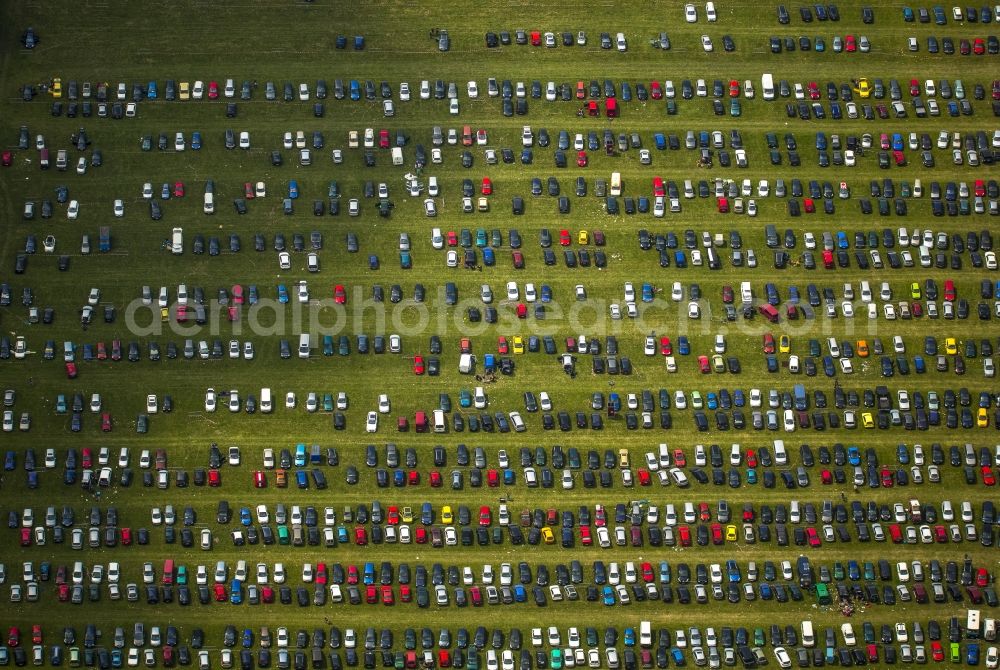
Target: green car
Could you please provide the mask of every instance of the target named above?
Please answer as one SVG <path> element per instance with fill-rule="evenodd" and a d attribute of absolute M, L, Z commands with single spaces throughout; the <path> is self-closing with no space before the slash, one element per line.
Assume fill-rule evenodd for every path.
<path fill-rule="evenodd" d="M 479 228 L 476 233 L 476 245 L 478 248 L 482 248 L 486 247 L 488 243 L 487 236 L 485 229 Z"/>
<path fill-rule="evenodd" d="M 57 398 L 55 411 L 59 414 L 65 414 L 67 411 L 67 406 L 66 399 L 64 394 L 58 394 Z"/>
<path fill-rule="evenodd" d="M 323 397 L 323 411 L 333 411 L 333 397 L 331 393 L 326 393 Z"/>
<path fill-rule="evenodd" d="M 563 653 L 561 649 L 556 648 L 551 650 L 550 659 L 550 668 L 553 670 L 560 670 L 563 666 Z"/>
<path fill-rule="evenodd" d="M 148 416 L 145 414 L 141 414 L 137 416 L 136 428 L 136 432 L 140 434 L 145 434 L 148 430 Z"/>

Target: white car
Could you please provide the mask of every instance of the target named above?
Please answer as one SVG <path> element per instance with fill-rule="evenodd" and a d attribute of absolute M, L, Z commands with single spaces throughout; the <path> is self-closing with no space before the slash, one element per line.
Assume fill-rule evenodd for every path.
<path fill-rule="evenodd" d="M 240 399 L 238 390 L 232 389 L 229 394 L 229 409 L 232 413 L 236 413 L 240 411 Z"/>
<path fill-rule="evenodd" d="M 694 23 L 698 21 L 697 11 L 694 4 L 686 4 L 684 8 L 684 14 L 686 22 L 690 23 Z"/>
<path fill-rule="evenodd" d="M 239 138 L 239 147 L 242 149 L 249 149 L 251 145 L 250 144 L 250 139 L 248 131 L 241 131 Z"/>
<path fill-rule="evenodd" d="M 533 283 L 527 283 L 525 287 L 524 293 L 526 302 L 535 302 L 537 298 L 537 295 L 535 287 Z"/>
<path fill-rule="evenodd" d="M 158 400 L 156 394 L 147 394 L 146 409 L 147 414 L 153 414 L 157 413 L 158 409 Z"/>
<path fill-rule="evenodd" d="M 375 411 L 371 411 L 367 413 L 366 426 L 366 433 L 373 433 L 377 432 L 378 424 L 378 415 Z"/>
<path fill-rule="evenodd" d="M 79 202 L 75 199 L 70 201 L 67 210 L 67 218 L 70 220 L 75 220 L 78 218 L 79 210 Z"/>
<path fill-rule="evenodd" d="M 519 291 L 517 285 L 517 283 L 513 281 L 508 281 L 506 287 L 507 299 L 511 301 L 517 301 L 519 297 Z"/>
<path fill-rule="evenodd" d="M 431 198 L 424 199 L 424 205 L 425 213 L 427 217 L 435 217 L 437 213 L 436 205 L 435 201 Z"/>
<path fill-rule="evenodd" d="M 378 412 L 382 414 L 388 414 L 391 410 L 391 406 L 389 398 L 387 394 L 380 394 L 378 398 Z"/>
<path fill-rule="evenodd" d="M 115 218 L 122 218 L 124 215 L 124 203 L 122 199 L 116 199 L 114 202 L 114 206 L 113 208 Z"/>
<path fill-rule="evenodd" d="M 695 301 L 691 301 L 688 305 L 688 317 L 691 319 L 700 319 L 701 313 L 699 304 Z"/>
<path fill-rule="evenodd" d="M 411 97 L 411 91 L 408 82 L 401 82 L 399 88 L 399 96 L 401 101 L 409 101 Z"/>
<path fill-rule="evenodd" d="M 286 393 L 285 404 L 286 409 L 292 409 L 296 406 L 297 400 L 296 395 L 294 391 L 290 391 Z"/>
<path fill-rule="evenodd" d="M 213 412 L 216 410 L 216 406 L 217 396 L 215 390 L 211 388 L 206 390 L 205 397 L 204 407 L 206 412 Z"/>
<path fill-rule="evenodd" d="M 701 44 L 705 52 L 709 52 L 713 51 L 713 44 L 711 38 L 707 35 L 701 35 Z"/>
<path fill-rule="evenodd" d="M 624 296 L 625 302 L 629 303 L 630 302 L 635 303 L 635 292 L 633 284 L 630 282 L 626 282 L 624 285 Z"/>
<path fill-rule="evenodd" d="M 469 81 L 467 85 L 467 94 L 470 99 L 474 99 L 478 98 L 478 89 L 476 81 Z"/>
<path fill-rule="evenodd" d="M 289 252 L 282 251 L 278 255 L 279 268 L 282 270 L 287 270 L 291 268 L 290 256 Z"/>
<path fill-rule="evenodd" d="M 458 252 L 455 250 L 449 250 L 446 255 L 446 266 L 450 268 L 454 268 L 458 266 L 459 261 Z"/>

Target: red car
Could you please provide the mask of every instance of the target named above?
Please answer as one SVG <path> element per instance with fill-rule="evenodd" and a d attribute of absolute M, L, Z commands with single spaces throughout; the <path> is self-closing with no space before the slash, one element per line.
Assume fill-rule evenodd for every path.
<path fill-rule="evenodd" d="M 272 587 L 268 586 L 261 586 L 261 601 L 266 604 L 270 604 L 274 602 L 274 591 Z"/>
<path fill-rule="evenodd" d="M 891 488 L 894 483 L 892 472 L 887 468 L 882 468 L 880 474 L 881 483 L 882 487 L 887 488 Z"/>
<path fill-rule="evenodd" d="M 944 283 L 944 300 L 949 301 L 954 301 L 956 297 L 956 292 L 954 283 L 952 279 L 947 279 Z"/>
<path fill-rule="evenodd" d="M 651 478 L 650 474 L 648 470 L 644 468 L 640 468 L 637 473 L 640 486 L 651 486 Z"/>
<path fill-rule="evenodd" d="M 711 369 L 708 357 L 704 355 L 698 357 L 698 361 L 700 372 L 703 374 L 707 374 L 711 372 Z"/>
<path fill-rule="evenodd" d="M 68 602 L 70 594 L 69 585 L 64 583 L 58 585 L 58 598 L 60 602 Z"/>
<path fill-rule="evenodd" d="M 660 337 L 660 345 L 661 355 L 668 356 L 672 354 L 672 344 L 670 338 L 665 336 Z"/>
<path fill-rule="evenodd" d="M 559 242 L 561 246 L 569 246 L 571 243 L 571 237 L 567 229 L 561 229 L 559 235 Z"/>
<path fill-rule="evenodd" d="M 412 601 L 412 592 L 408 584 L 400 585 L 400 600 L 404 603 L 408 603 Z"/>
<path fill-rule="evenodd" d="M 811 100 L 818 100 L 820 97 L 820 93 L 817 82 L 810 82 L 808 85 L 808 94 Z"/>
<path fill-rule="evenodd" d="M 453 247 L 457 246 L 458 242 L 456 233 L 453 231 L 448 231 L 446 235 L 447 240 L 447 244 L 449 247 Z"/>
<path fill-rule="evenodd" d="M 855 52 L 857 48 L 856 38 L 852 35 L 845 35 L 845 46 L 844 48 L 846 52 L 851 53 Z"/>
<path fill-rule="evenodd" d="M 262 471 L 258 470 L 254 472 L 254 487 L 260 489 L 266 487 L 267 483 L 265 473 Z"/>
<path fill-rule="evenodd" d="M 724 540 L 723 532 L 721 524 L 717 523 L 713 523 L 710 528 L 712 539 L 713 544 L 718 546 L 723 544 Z"/>
<path fill-rule="evenodd" d="M 484 177 L 482 180 L 482 187 L 481 189 L 482 195 L 488 195 L 492 194 L 493 189 L 491 179 L 488 177 Z"/>
<path fill-rule="evenodd" d="M 944 653 L 943 648 L 940 642 L 936 640 L 931 640 L 931 649 L 932 657 L 936 662 L 940 662 L 944 660 Z"/>
<path fill-rule="evenodd" d="M 27 547 L 31 545 L 32 537 L 32 528 L 22 528 L 20 532 L 21 534 L 21 538 L 20 542 L 22 547 Z"/>
<path fill-rule="evenodd" d="M 768 354 L 773 354 L 775 351 L 775 342 L 772 334 L 766 332 L 763 336 L 763 353 Z"/>
<path fill-rule="evenodd" d="M 2 154 L 2 164 L 4 167 L 8 167 L 12 165 L 12 151 L 4 151 Z"/>
<path fill-rule="evenodd" d="M 352 564 L 347 567 L 347 585 L 354 585 L 358 583 L 359 579 L 359 573 L 357 567 Z"/>
<path fill-rule="evenodd" d="M 734 293 L 733 289 L 731 285 L 725 285 L 722 289 L 722 299 L 725 304 L 732 304 L 734 300 Z"/>
<path fill-rule="evenodd" d="M 811 527 L 807 527 L 805 530 L 808 543 L 810 547 L 816 548 L 821 546 L 821 541 L 819 537 L 815 528 Z"/>
<path fill-rule="evenodd" d="M 78 373 L 75 363 L 67 362 L 65 365 L 65 369 L 66 375 L 68 379 L 74 379 L 77 377 Z"/>
<path fill-rule="evenodd" d="M 698 504 L 699 512 L 699 521 L 706 522 L 711 520 L 711 513 L 709 507 L 707 503 L 702 502 Z"/>
<path fill-rule="evenodd" d="M 88 447 L 84 447 L 82 450 L 82 469 L 88 469 L 92 468 L 92 450 Z"/>
<path fill-rule="evenodd" d="M 577 155 L 577 166 L 583 168 L 588 166 L 589 159 L 587 153 L 584 151 L 579 151 Z"/>
<path fill-rule="evenodd" d="M 595 508 L 595 526 L 600 527 L 605 527 L 607 520 L 606 511 L 603 505 L 598 504 Z"/>
<path fill-rule="evenodd" d="M 663 92 L 660 83 L 657 81 L 652 81 L 650 85 L 650 97 L 654 100 L 660 100 L 663 96 Z"/>
<path fill-rule="evenodd" d="M 218 469 L 210 469 L 208 473 L 208 485 L 211 487 L 219 487 L 221 483 L 220 473 Z"/>
<path fill-rule="evenodd" d="M 487 471 L 487 483 L 489 487 L 494 488 L 499 487 L 499 474 L 497 470 L 492 468 Z"/>
<path fill-rule="evenodd" d="M 245 198 L 249 200 L 254 198 L 255 194 L 253 184 L 250 182 L 245 182 L 244 186 Z"/>
<path fill-rule="evenodd" d="M 974 183 L 974 192 L 975 196 L 980 197 L 984 197 L 986 193 L 984 181 L 981 179 L 977 179 Z"/>
<path fill-rule="evenodd" d="M 132 541 L 131 535 L 131 531 L 130 527 L 123 527 L 121 530 L 121 542 L 123 546 L 130 546 Z"/>
<path fill-rule="evenodd" d="M 110 432 L 112 429 L 112 425 L 110 413 L 104 412 L 101 417 L 101 428 L 102 432 Z"/>
<path fill-rule="evenodd" d="M 691 547 L 691 535 L 689 527 L 685 525 L 678 528 L 678 535 L 681 546 L 687 547 Z"/>
<path fill-rule="evenodd" d="M 665 196 L 665 188 L 663 179 L 659 176 L 655 176 L 653 179 L 653 195 L 657 197 Z"/>
<path fill-rule="evenodd" d="M 336 304 L 346 304 L 346 292 L 344 286 L 339 284 L 334 287 L 334 299 Z"/>
<path fill-rule="evenodd" d="M 423 527 L 417 527 L 414 532 L 414 541 L 418 544 L 426 544 L 428 539 L 426 529 Z"/>
<path fill-rule="evenodd" d="M 419 485 L 420 481 L 420 476 L 419 471 L 413 470 L 409 470 L 407 477 L 407 481 L 408 485 L 413 486 Z"/>
<path fill-rule="evenodd" d="M 232 287 L 233 299 L 233 303 L 236 305 L 240 305 L 244 303 L 244 294 L 242 285 L 237 284 Z"/>
<path fill-rule="evenodd" d="M 442 485 L 442 478 L 440 472 L 436 470 L 430 472 L 429 477 L 429 482 L 431 487 L 436 488 L 440 488 Z"/>
<path fill-rule="evenodd" d="M 737 98 L 740 94 L 740 83 L 736 80 L 731 80 L 729 83 L 729 93 L 730 97 Z"/>
<path fill-rule="evenodd" d="M 359 546 L 366 546 L 368 543 L 368 537 L 366 528 L 362 527 L 355 527 L 355 544 Z"/>
<path fill-rule="evenodd" d="M 375 604 L 378 599 L 377 588 L 373 585 L 366 585 L 366 604 Z"/>
<path fill-rule="evenodd" d="M 224 602 L 227 600 L 227 596 L 225 588 L 222 584 L 214 584 L 214 593 L 216 602 Z"/>
<path fill-rule="evenodd" d="M 655 579 L 655 577 L 652 566 L 649 562 L 643 562 L 640 568 L 643 581 L 647 583 L 652 583 Z"/>
<path fill-rule="evenodd" d="M 539 31 L 532 31 L 530 34 L 531 45 L 536 47 L 541 45 L 541 35 Z"/>
<path fill-rule="evenodd" d="M 525 265 L 524 262 L 524 258 L 522 252 L 518 251 L 512 251 L 512 257 L 513 265 L 515 269 L 523 269 Z"/>
<path fill-rule="evenodd" d="M 210 81 L 208 88 L 208 99 L 214 99 L 218 98 L 218 85 L 216 81 Z"/>
<path fill-rule="evenodd" d="M 498 353 L 503 355 L 508 354 L 509 350 L 508 342 L 506 336 L 498 336 Z"/>
<path fill-rule="evenodd" d="M 990 577 L 988 571 L 984 568 L 980 567 L 977 571 L 976 576 L 976 582 L 977 586 L 982 587 L 986 587 L 989 583 Z"/>
<path fill-rule="evenodd" d="M 748 467 L 753 468 L 757 467 L 757 458 L 755 450 L 749 448 L 746 453 L 746 462 Z"/>
<path fill-rule="evenodd" d="M 593 541 L 592 538 L 591 531 L 589 526 L 580 526 L 580 541 L 583 546 L 591 546 Z"/>
<path fill-rule="evenodd" d="M 183 182 L 177 181 L 174 185 L 174 189 L 173 193 L 174 197 L 183 197 L 185 193 L 185 188 Z"/>
<path fill-rule="evenodd" d="M 994 486 L 996 484 L 996 480 L 994 474 L 992 470 L 989 466 L 982 466 L 981 469 L 983 480 L 984 485 L 990 486 Z"/>
<path fill-rule="evenodd" d="M 381 585 L 381 596 L 382 604 L 388 606 L 394 605 L 394 593 L 390 585 Z"/>
<path fill-rule="evenodd" d="M 803 208 L 805 212 L 810 214 L 815 212 L 815 204 L 812 198 L 804 198 L 803 203 Z"/>
<path fill-rule="evenodd" d="M 833 479 L 832 474 L 829 470 L 825 469 L 821 471 L 821 484 L 828 485 L 832 484 Z"/>
<path fill-rule="evenodd" d="M 19 628 L 13 626 L 9 628 L 8 635 L 8 646 L 13 647 L 19 646 L 20 640 L 20 632 Z"/>
<path fill-rule="evenodd" d="M 107 359 L 107 352 L 105 342 L 101 341 L 97 343 L 97 360 L 102 361 Z"/>
<path fill-rule="evenodd" d="M 919 80 L 915 79 L 911 79 L 910 83 L 910 87 L 909 91 L 911 96 L 920 96 L 920 87 Z"/>
<path fill-rule="evenodd" d="M 425 366 L 423 357 L 420 355 L 415 355 L 413 362 L 413 371 L 415 375 L 423 375 L 425 371 Z"/>
<path fill-rule="evenodd" d="M 576 88 L 576 98 L 581 100 L 586 98 L 586 87 L 584 81 L 578 81 Z"/>
<path fill-rule="evenodd" d="M 383 149 L 389 148 L 390 142 L 389 137 L 389 133 L 387 129 L 381 129 L 379 132 L 379 147 Z"/>
<path fill-rule="evenodd" d="M 675 467 L 682 468 L 686 467 L 686 457 L 684 453 L 681 449 L 675 449 L 673 452 L 673 460 Z"/>
<path fill-rule="evenodd" d="M 491 510 L 489 506 L 484 505 L 480 507 L 479 518 L 479 525 L 485 527 L 491 526 Z"/>

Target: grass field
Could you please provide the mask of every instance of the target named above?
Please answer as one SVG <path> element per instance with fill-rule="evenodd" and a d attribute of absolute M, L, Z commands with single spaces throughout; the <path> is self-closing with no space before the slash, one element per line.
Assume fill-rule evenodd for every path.
<path fill-rule="evenodd" d="M 158 528 L 149 546 L 78 552 L 62 546 L 18 548 L 14 529 L 2 555 L 11 581 L 20 562 L 122 562 L 125 581 L 139 581 L 141 563 L 171 556 L 190 566 L 246 557 L 213 521 L 216 501 L 341 507 L 379 499 L 383 505 L 494 505 L 504 496 L 513 510 L 615 503 L 641 498 L 657 504 L 726 500 L 734 507 L 841 498 L 882 501 L 989 500 L 991 488 L 965 486 L 960 469 L 944 466 L 942 484 L 875 490 L 820 485 L 817 466 L 810 489 L 797 492 L 746 485 L 733 489 L 613 489 L 553 491 L 516 486 L 497 489 L 379 489 L 364 463 L 364 445 L 391 442 L 417 449 L 425 481 L 434 444 L 448 446 L 450 471 L 458 442 L 515 455 L 521 446 L 629 449 L 634 466 L 661 441 L 692 454 L 695 443 L 759 447 L 783 436 L 797 466 L 799 444 L 873 447 L 883 462 L 895 463 L 896 443 L 994 445 L 994 428 L 905 434 L 901 429 L 787 433 L 743 431 L 696 433 L 690 410 L 672 410 L 673 429 L 626 431 L 622 419 L 607 420 L 603 431 L 543 432 L 539 415 L 524 412 L 523 391 L 549 391 L 557 410 L 588 411 L 591 393 L 771 388 L 787 391 L 799 381 L 832 397 L 835 379 L 767 373 L 759 342 L 764 331 L 790 334 L 793 353 L 806 356 L 808 340 L 905 337 L 908 357 L 923 350 L 923 336 L 997 341 L 997 322 L 975 320 L 981 278 L 996 282 L 996 272 L 971 268 L 966 252 L 961 271 L 927 269 L 839 270 L 773 269 L 762 226 L 795 230 L 801 255 L 804 232 L 863 231 L 902 227 L 963 233 L 995 228 L 987 215 L 934 219 L 928 197 L 908 200 L 908 217 L 861 215 L 858 202 L 872 180 L 958 182 L 992 178 L 991 168 L 952 165 L 950 151 L 933 149 L 937 168 L 924 169 L 913 150 L 905 167 L 880 170 L 871 151 L 853 167 L 818 168 L 814 134 L 917 133 L 995 129 L 989 96 L 996 58 L 926 54 L 926 36 L 976 37 L 996 32 L 993 24 L 905 24 L 898 3 L 879 5 L 875 25 L 863 26 L 858 2 L 840 2 L 840 23 L 801 23 L 778 26 L 773 7 L 720 3 L 718 23 L 684 24 L 681 5 L 579 4 L 368 3 L 359 10 L 342 3 L 261 2 L 214 5 L 193 1 L 169 3 L 4 4 L 0 129 L 4 149 L 15 149 L 21 125 L 77 158 L 68 138 L 83 125 L 105 163 L 82 174 L 39 169 L 37 151 L 14 151 L 13 167 L 0 169 L 0 207 L 9 226 L 2 240 L 2 279 L 13 288 L 12 304 L 1 309 L 4 334 L 26 336 L 32 354 L 0 367 L 4 387 L 17 390 L 16 411 L 32 413 L 31 432 L 4 434 L 7 449 L 57 450 L 107 447 L 168 450 L 171 468 L 205 467 L 210 443 L 242 446 L 243 465 L 223 468 L 223 488 L 108 488 L 99 497 L 61 483 L 61 465 L 30 492 L 20 469 L 2 474 L 4 510 L 33 506 L 37 520 L 48 505 L 117 505 L 122 526 L 148 526 L 151 506 L 192 505 L 217 538 L 211 554 L 166 545 Z M 223 625 L 404 627 L 628 625 L 647 617 L 666 627 L 843 621 L 839 612 L 795 602 L 617 607 L 581 602 L 476 609 L 397 607 L 351 606 L 242 608 L 110 603 L 61 604 L 47 584 L 41 602 L 10 605 L 7 625 L 44 624 L 48 643 L 67 620 L 110 628 L 137 620 L 208 630 L 213 648 Z M 741 130 L 750 167 L 698 169 L 694 151 L 652 151 L 652 165 L 640 165 L 635 148 L 612 156 L 592 151 L 588 168 L 553 168 L 553 148 L 535 148 L 534 165 L 485 165 L 482 147 L 472 147 L 474 167 L 460 167 L 461 146 L 442 146 L 443 162 L 423 169 L 442 184 L 435 220 L 402 187 L 417 142 L 431 150 L 431 127 L 487 129 L 490 148 L 519 150 L 522 125 L 569 133 L 638 132 L 649 149 L 654 131 L 684 136 L 688 130 Z M 490 412 L 521 410 L 528 433 L 420 435 L 394 432 L 395 417 L 437 407 L 438 395 L 477 385 L 457 372 L 459 337 L 472 336 L 476 354 L 495 350 L 497 336 L 550 334 L 558 341 L 583 332 L 590 337 L 614 334 L 636 368 L 632 376 L 592 375 L 588 356 L 579 355 L 577 378 L 567 378 L 551 355 L 516 355 L 516 371 L 487 385 Z M 840 288 L 844 282 L 890 281 L 896 302 L 926 278 L 954 281 L 974 309 L 969 321 L 818 318 L 769 328 L 761 320 L 724 322 L 721 286 L 775 282 L 784 300 L 792 285 Z M 252 561 L 284 561 L 295 585 L 302 561 L 445 563 L 461 566 L 524 560 L 551 567 L 578 557 L 589 581 L 593 560 L 705 563 L 794 560 L 799 548 L 740 543 L 687 549 L 514 547 L 507 542 L 488 553 L 479 547 L 433 550 L 415 546 L 255 547 Z M 785 118 L 784 101 L 760 100 L 761 73 L 794 82 L 844 83 L 859 77 L 898 79 L 905 92 L 910 78 L 963 80 L 967 92 L 981 82 L 988 99 L 972 101 L 974 115 L 951 118 L 803 121 Z M 717 213 L 714 198 L 682 199 L 683 212 L 658 220 L 647 214 L 608 216 L 592 187 L 620 170 L 626 196 L 649 195 L 653 175 L 675 180 L 752 179 L 848 182 L 854 197 L 836 201 L 836 213 L 789 218 L 784 199 L 759 197 L 757 218 Z M 625 81 L 752 80 L 759 90 L 737 118 L 713 116 L 710 98 L 677 99 L 678 114 L 666 115 L 663 101 L 623 103 L 619 120 L 576 116 L 580 103 L 529 99 L 528 115 L 506 118 L 485 91 L 487 77 L 527 82 Z M 19 88 L 53 79 L 108 82 L 187 81 L 257 80 L 259 87 L 232 120 L 225 117 L 225 101 L 139 102 L 136 119 L 52 117 L 48 93 L 22 103 Z M 144 287 L 183 283 L 214 296 L 219 287 L 255 284 L 269 305 L 232 325 L 222 318 L 209 331 L 186 333 L 139 308 L 133 321 L 165 331 L 130 332 L 126 315 Z M 757 269 L 732 268 L 725 248 L 720 272 L 659 267 L 656 252 L 638 249 L 637 230 L 738 232 L 761 260 Z M 310 103 L 264 101 L 264 81 L 311 83 L 322 78 L 411 84 L 415 98 L 383 120 L 380 101 L 325 100 L 325 117 L 316 119 Z M 300 442 L 338 447 L 341 465 L 326 469 L 332 487 L 326 492 L 252 488 L 263 447 L 290 448 Z M 354 334 L 402 333 L 402 353 L 279 359 L 277 339 L 332 325 Z M 518 320 L 503 301 L 496 326 L 467 323 L 465 307 L 479 304 L 479 285 L 488 282 L 499 297 L 510 279 L 550 286 L 554 297 L 547 320 Z M 444 254 L 429 245 L 430 228 L 503 230 L 497 265 L 478 272 L 446 268 Z M 571 231 L 600 229 L 606 234 L 607 269 L 563 266 L 545 267 L 537 241 L 542 228 Z M 996 390 L 976 359 L 964 377 L 938 372 L 881 380 L 877 362 L 835 382 L 859 391 L 885 382 L 892 391 Z M 144 361 L 80 363 L 80 378 L 67 381 L 60 361 L 42 361 L 45 341 L 109 342 L 141 342 Z M 147 341 L 182 343 L 184 338 L 253 341 L 256 360 L 144 360 Z M 485 30 L 587 30 L 587 47 L 485 49 Z M 769 53 L 767 35 L 825 37 L 867 34 L 874 45 L 869 54 Z M 399 128 L 409 135 L 405 166 L 391 166 L 387 151 L 378 150 L 374 169 L 346 145 L 348 130 Z M 279 405 L 271 415 L 202 411 L 205 388 L 254 393 L 271 386 Z M 993 552 L 965 544 L 892 546 L 891 560 L 973 560 L 995 571 Z M 280 272 L 271 240 L 322 230 L 321 273 L 306 273 L 304 254 L 293 254 L 293 269 Z M 69 415 L 54 414 L 55 397 L 100 392 L 115 429 L 101 434 L 96 415 L 85 413 L 81 433 L 69 432 Z M 967 602 L 871 608 L 853 619 L 885 623 L 960 615 Z M 625 281 L 653 283 L 660 292 L 636 320 L 609 321 L 608 304 L 621 301 Z M 742 364 L 742 375 L 699 375 L 696 359 L 721 331 Z M 691 339 L 692 356 L 679 356 L 677 375 L 641 351 L 649 332 Z M 293 150 L 283 150 L 284 166 L 269 163 L 285 132 L 322 130 L 327 144 L 302 168 Z M 80 218 L 70 222 L 61 203 L 50 220 L 22 220 L 23 201 L 52 199 L 59 184 L 80 202 Z M 308 392 L 349 394 L 346 431 L 334 432 L 329 412 L 306 413 L 301 404 Z M 118 322 L 81 329 L 77 313 L 93 285 L 119 310 Z M 815 563 L 882 558 L 887 546 L 834 543 L 809 553 Z M 794 133 L 803 166 L 769 165 L 766 132 Z M 477 188 L 485 175 L 494 182 L 489 213 L 461 214 L 461 181 L 469 177 Z M 274 285 L 308 279 L 313 301 L 306 313 L 288 304 L 273 316 Z M 692 322 L 668 294 L 673 281 L 700 284 L 706 318 Z M 187 196 L 162 203 L 163 220 L 150 221 L 140 189 L 181 180 Z M 462 114 L 451 117 L 445 101 L 416 99 L 421 79 L 457 83 Z M 226 238 L 235 231 L 242 238 L 242 252 L 198 257 L 189 252 L 194 234 Z M 435 333 L 444 342 L 440 377 L 413 376 L 410 365 Z M 32 255 L 24 276 L 12 273 L 26 235 L 56 235 L 56 253 Z M 133 432 L 148 393 L 173 396 L 175 410 L 152 416 L 148 435 Z M 530 180 L 556 176 L 573 209 L 563 217 L 551 196 L 530 196 Z M 79 254 L 80 236 L 110 224 L 115 247 L 110 254 Z M 388 183 L 395 210 L 386 220 L 362 193 L 365 181 Z M 311 217 L 311 202 L 325 197 L 332 178 L 343 193 L 340 217 Z M 157 151 L 156 137 L 202 132 L 201 151 Z M 266 181 L 268 192 L 239 217 L 230 204 L 247 182 Z M 32 286 L 36 306 L 55 308 L 54 324 L 29 324 L 19 296 Z M 375 437 L 364 434 L 364 419 L 384 391 L 393 402 Z M 506 232 L 520 231 L 527 268 L 512 272 Z M 627 53 L 600 50 L 598 34 L 623 30 L 630 41 Z M 371 302 L 372 286 L 402 285 L 400 304 Z M 161 245 L 175 225 L 185 228 L 185 254 L 175 257 Z M 250 151 L 224 149 L 225 129 L 251 132 Z M 397 269 L 398 233 L 410 233 L 413 269 Z M 216 215 L 203 215 L 200 196 L 207 178 L 216 183 Z M 292 217 L 281 214 L 281 198 L 293 178 L 301 191 Z M 365 51 L 334 49 L 337 34 L 366 36 Z M 20 33 L 30 24 L 42 38 L 36 50 L 19 48 Z M 428 32 L 448 28 L 453 48 L 441 54 Z M 330 305 L 335 283 L 348 288 L 346 309 Z M 458 285 L 459 305 L 443 305 L 443 284 Z M 572 195 L 574 178 L 583 175 L 591 188 L 586 199 Z M 667 53 L 647 45 L 663 29 L 673 46 Z M 299 408 L 286 411 L 279 401 L 289 389 L 299 394 Z M 409 300 L 418 281 L 428 289 L 425 306 Z M 343 484 L 350 463 L 362 470 L 358 486 Z M 705 54 L 698 41 L 703 31 L 715 40 L 715 52 Z M 514 195 L 527 200 L 523 217 L 510 214 Z M 344 237 L 357 234 L 361 253 L 347 254 Z M 345 215 L 349 198 L 361 199 L 361 217 Z M 722 52 L 721 35 L 732 35 L 737 51 Z M 252 250 L 258 231 L 267 237 L 267 252 Z M 920 38 L 920 52 L 904 51 L 908 35 Z M 574 301 L 576 284 L 587 286 L 588 303 Z M 479 99 L 464 95 L 469 79 L 478 81 Z M 125 199 L 125 217 L 111 214 L 115 198 Z M 70 271 L 56 271 L 60 254 L 70 255 Z M 343 165 L 329 160 L 334 147 L 345 150 Z M 368 254 L 378 254 L 382 269 L 368 270 Z M 145 135 L 153 136 L 153 151 L 139 149 Z"/>

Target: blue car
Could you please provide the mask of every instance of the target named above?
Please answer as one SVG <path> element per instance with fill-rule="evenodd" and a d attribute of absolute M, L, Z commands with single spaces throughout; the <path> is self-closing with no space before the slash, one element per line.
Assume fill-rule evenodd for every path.
<path fill-rule="evenodd" d="M 242 584 L 240 580 L 234 579 L 231 583 L 230 602 L 234 605 L 238 605 L 242 603 Z"/>
<path fill-rule="evenodd" d="M 308 476 L 306 471 L 301 470 L 296 472 L 296 479 L 297 485 L 299 489 L 307 489 L 309 484 L 308 483 Z"/>
<path fill-rule="evenodd" d="M 624 631 L 624 646 L 629 647 L 635 646 L 635 633 L 634 629 L 630 627 L 626 627 Z"/>
<path fill-rule="evenodd" d="M 248 303 L 251 305 L 257 304 L 259 300 L 257 285 L 253 284 L 248 287 Z"/>
<path fill-rule="evenodd" d="M 286 286 L 283 284 L 278 284 L 277 291 L 279 303 L 287 303 L 289 299 L 289 295 Z"/>
<path fill-rule="evenodd" d="M 400 251 L 400 267 L 405 270 L 412 268 L 412 260 L 409 251 Z"/>
<path fill-rule="evenodd" d="M 860 465 L 860 452 L 857 446 L 848 446 L 848 461 L 850 465 L 855 466 Z"/>
<path fill-rule="evenodd" d="M 243 648 L 249 648 L 253 646 L 253 642 L 254 636 L 252 630 L 249 628 L 245 628 L 242 635 L 242 644 Z"/>
<path fill-rule="evenodd" d="M 157 99 L 158 95 L 158 90 L 156 81 L 149 81 L 147 88 L 147 99 L 153 100 Z"/>
<path fill-rule="evenodd" d="M 520 584 L 516 584 L 514 587 L 514 598 L 515 602 L 521 603 L 526 602 L 527 597 L 526 590 L 524 586 Z"/>
<path fill-rule="evenodd" d="M 297 181 L 295 180 L 290 180 L 288 187 L 288 197 L 292 199 L 298 198 L 299 193 Z"/>
<path fill-rule="evenodd" d="M 360 85 L 358 81 L 352 79 L 349 85 L 350 99 L 354 101 L 360 100 L 361 95 L 360 90 Z"/>
<path fill-rule="evenodd" d="M 648 303 L 653 301 L 653 290 L 651 284 L 647 283 L 643 283 L 641 290 L 641 298 L 642 302 Z"/>
<path fill-rule="evenodd" d="M 296 447 L 294 459 L 294 465 L 297 467 L 302 467 L 306 465 L 307 456 L 306 447 L 304 443 L 298 443 Z"/>
<path fill-rule="evenodd" d="M 678 351 L 680 355 L 690 355 L 690 344 L 687 336 L 680 336 L 678 339 Z"/>
<path fill-rule="evenodd" d="M 602 591 L 602 601 L 605 606 L 615 606 L 615 597 L 613 588 L 611 586 L 605 585 Z"/>
<path fill-rule="evenodd" d="M 192 150 L 200 150 L 202 146 L 202 139 L 200 131 L 193 131 L 190 146 Z"/>
<path fill-rule="evenodd" d="M 541 287 L 541 302 L 546 303 L 551 302 L 552 298 L 552 292 L 551 288 L 547 285 L 543 284 Z"/>
<path fill-rule="evenodd" d="M 396 469 L 393 473 L 393 482 L 394 486 L 399 487 L 403 487 L 406 483 L 405 476 L 405 472 L 400 469 Z"/>
<path fill-rule="evenodd" d="M 495 265 L 495 254 L 492 248 L 484 248 L 483 251 L 483 264 L 487 267 L 491 267 Z"/>
<path fill-rule="evenodd" d="M 251 512 L 248 507 L 242 507 L 239 512 L 241 525 L 246 526 L 250 526 L 252 522 Z"/>
<path fill-rule="evenodd" d="M 706 402 L 708 409 L 714 410 L 718 408 L 718 403 L 716 394 L 713 392 L 708 392 L 706 398 Z"/>

